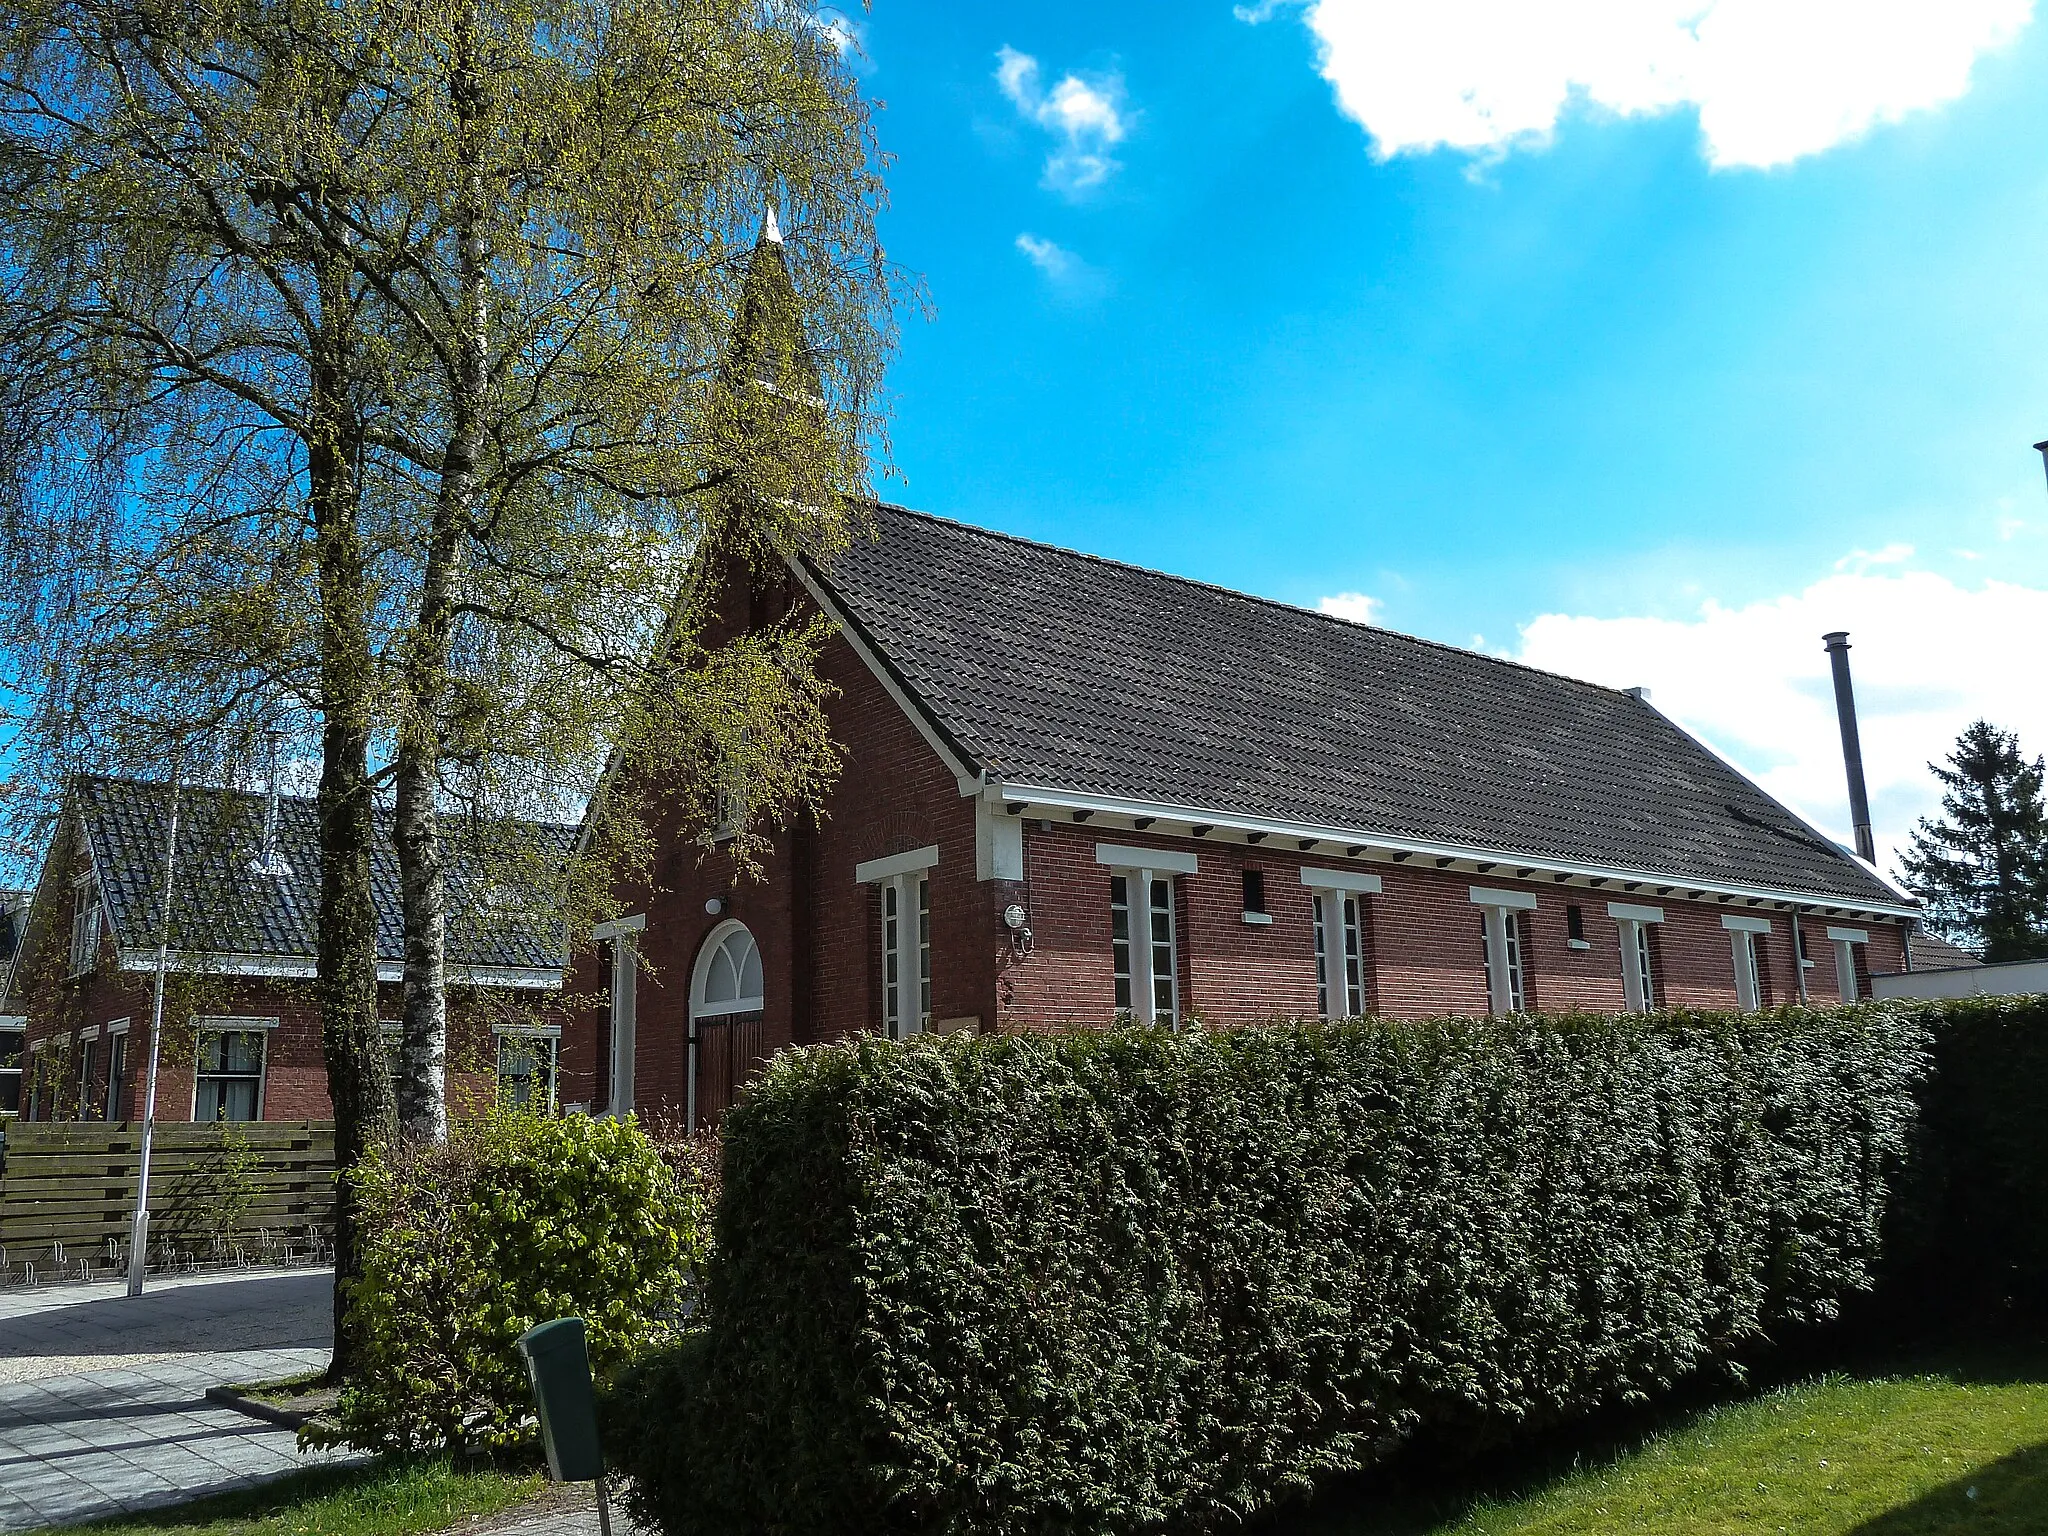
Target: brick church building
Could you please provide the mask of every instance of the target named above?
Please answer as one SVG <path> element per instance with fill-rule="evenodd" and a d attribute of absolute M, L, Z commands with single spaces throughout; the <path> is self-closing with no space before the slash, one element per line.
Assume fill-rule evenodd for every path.
<path fill-rule="evenodd" d="M 779 831 L 761 882 L 741 881 L 723 851 L 701 855 L 678 811 L 651 889 L 631 890 L 568 992 L 597 1000 L 573 1017 L 561 1045 L 561 1100 L 597 1111 L 637 1108 L 711 1121 L 775 1048 L 852 1035 L 1100 1026 L 1118 1018 L 1243 1025 L 1287 1016 L 1752 1007 L 1866 996 L 1871 973 L 1906 970 L 1915 903 L 1659 713 L 1648 698 L 1238 593 L 885 506 L 876 529 L 822 570 L 803 560 L 770 578 L 727 579 L 719 622 L 733 630 L 814 609 L 838 623 L 823 668 L 839 691 L 829 713 L 846 761 L 819 823 Z"/>

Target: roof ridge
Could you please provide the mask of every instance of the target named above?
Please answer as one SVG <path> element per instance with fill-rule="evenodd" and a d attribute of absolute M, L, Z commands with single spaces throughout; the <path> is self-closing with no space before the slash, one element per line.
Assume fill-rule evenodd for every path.
<path fill-rule="evenodd" d="M 1382 625 L 1367 623 L 1205 580 L 1071 548 L 876 499 L 874 507 L 1007 543 L 1043 550 L 1122 571 L 1128 571 L 1250 603 L 1358 630 L 1365 630 L 1419 646 L 1480 660 L 1616 698 L 1632 697 L 1626 688 L 1613 688 L 1542 667 Z"/>

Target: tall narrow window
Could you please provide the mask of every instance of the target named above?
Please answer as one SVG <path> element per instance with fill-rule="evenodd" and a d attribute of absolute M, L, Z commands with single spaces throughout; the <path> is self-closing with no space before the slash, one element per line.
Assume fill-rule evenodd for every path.
<path fill-rule="evenodd" d="M 101 904 L 96 881 L 89 875 L 80 879 L 74 886 L 74 908 L 71 933 L 70 956 L 70 974 L 76 976 L 91 971 L 97 962 L 101 930 Z"/>
<path fill-rule="evenodd" d="M 1170 877 L 1137 872 L 1112 875 L 1110 882 L 1114 992 L 1116 1011 L 1173 1025 L 1178 1016 L 1176 945 L 1173 885 Z"/>
<path fill-rule="evenodd" d="M 107 1070 L 103 1108 L 104 1119 L 110 1122 L 121 1120 L 127 1061 L 128 1032 L 124 1029 L 110 1034 L 107 1049 Z"/>
<path fill-rule="evenodd" d="M 1112 875 L 1110 882 L 1115 1009 L 1120 1013 L 1129 1014 L 1134 1008 L 1133 999 L 1131 960 L 1131 932 L 1129 898 L 1129 878 L 1123 875 Z"/>
<path fill-rule="evenodd" d="M 94 1066 L 98 1050 L 97 1037 L 89 1036 L 82 1039 L 79 1046 L 76 1118 L 84 1120 L 92 1117 L 92 1093 L 94 1078 Z"/>
<path fill-rule="evenodd" d="M 1150 931 L 1154 1018 L 1172 1025 L 1177 1019 L 1177 975 L 1172 884 L 1170 879 L 1156 877 L 1150 880 Z"/>
<path fill-rule="evenodd" d="M 932 984 L 930 881 L 922 873 L 898 876 L 882 883 L 882 956 L 884 1025 L 891 1038 L 903 1039 L 928 1030 L 931 1018 Z"/>
<path fill-rule="evenodd" d="M 202 1027 L 199 1033 L 193 1118 L 198 1122 L 230 1121 L 252 1122 L 260 1119 L 268 1030 Z"/>
<path fill-rule="evenodd" d="M 1468 892 L 1470 901 L 1482 910 L 1482 948 L 1489 1012 L 1499 1014 L 1528 1011 L 1531 1003 L 1525 948 L 1526 932 L 1522 914 L 1536 906 L 1536 895 L 1526 890 L 1472 886 Z"/>
<path fill-rule="evenodd" d="M 1318 977 L 1318 1011 L 1325 1017 L 1356 1017 L 1364 1014 L 1361 918 L 1358 897 L 1343 892 L 1325 891 L 1315 899 L 1315 943 Z M 1341 967 L 1334 962 L 1338 951 L 1331 937 L 1333 928 L 1342 928 Z M 1333 986 L 1333 981 L 1341 981 L 1341 990 Z"/>
<path fill-rule="evenodd" d="M 1482 940 L 1485 951 L 1489 998 L 1494 1012 L 1524 1012 L 1527 1007 L 1520 912 L 1493 906 L 1482 915 Z"/>
<path fill-rule="evenodd" d="M 1658 906 L 1617 902 L 1608 904 L 1607 913 L 1617 922 L 1621 955 L 1625 1006 L 1629 1012 L 1651 1013 L 1659 1006 L 1656 953 L 1651 931 L 1664 921 L 1664 909 Z"/>
<path fill-rule="evenodd" d="M 1720 921 L 1730 937 L 1738 1008 L 1744 1012 L 1755 1011 L 1768 1005 L 1767 986 L 1767 967 L 1762 960 L 1762 947 L 1770 928 L 1770 920 L 1744 914 L 1724 913 Z"/>
<path fill-rule="evenodd" d="M 1656 984 L 1649 924 L 1633 924 L 1633 940 L 1640 993 L 1640 1012 L 1651 1012 L 1657 1008 Z"/>

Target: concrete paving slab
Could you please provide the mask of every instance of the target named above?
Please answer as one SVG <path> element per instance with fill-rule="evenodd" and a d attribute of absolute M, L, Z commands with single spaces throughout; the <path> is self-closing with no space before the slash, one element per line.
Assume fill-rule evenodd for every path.
<path fill-rule="evenodd" d="M 305 1466 L 362 1458 L 330 1452 L 300 1453 L 293 1434 L 209 1402 L 207 1387 L 296 1375 L 325 1368 L 330 1337 L 331 1271 L 287 1270 L 187 1276 L 152 1281 L 142 1297 L 130 1299 L 119 1283 L 0 1294 L 0 1532 L 81 1521 L 170 1504 L 264 1481 Z"/>

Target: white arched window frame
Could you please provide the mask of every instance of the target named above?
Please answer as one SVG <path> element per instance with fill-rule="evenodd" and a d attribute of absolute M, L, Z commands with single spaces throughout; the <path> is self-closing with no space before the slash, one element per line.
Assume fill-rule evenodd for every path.
<path fill-rule="evenodd" d="M 764 1006 L 764 981 L 758 944 L 748 928 L 737 920 L 726 920 L 713 929 L 700 950 L 691 987 L 691 1012 L 693 1019 L 712 1018 L 762 1010 Z"/>
<path fill-rule="evenodd" d="M 727 1018 L 765 1009 L 765 983 L 758 944 L 750 930 L 736 919 L 726 919 L 710 932 L 701 948 L 692 974 L 687 1047 L 687 1130 L 693 1134 L 697 1128 L 697 1086 L 700 1021 Z"/>

